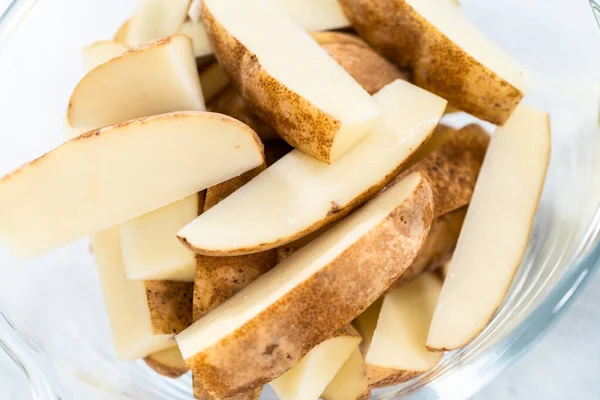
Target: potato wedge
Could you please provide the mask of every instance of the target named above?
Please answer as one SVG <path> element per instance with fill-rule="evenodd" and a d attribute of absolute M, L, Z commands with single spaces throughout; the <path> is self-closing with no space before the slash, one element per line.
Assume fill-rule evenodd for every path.
<path fill-rule="evenodd" d="M 188 36 L 192 39 L 193 47 L 194 54 L 196 58 L 204 57 L 213 54 L 213 52 L 207 32 L 202 23 L 198 23 L 188 20 L 181 25 L 176 33 L 179 34 Z"/>
<path fill-rule="evenodd" d="M 118 29 L 113 38 L 114 41 L 123 44 L 127 46 L 126 41 L 126 39 L 128 32 L 130 21 L 130 19 L 128 19 L 120 25 Z"/>
<path fill-rule="evenodd" d="M 154 334 L 176 334 L 181 332 L 192 324 L 192 310 L 193 284 L 188 282 L 162 281 L 156 281 L 146 280 L 144 282 L 152 326 Z"/>
<path fill-rule="evenodd" d="M 435 202 L 435 217 L 440 216 L 469 204 L 490 140 L 489 135 L 478 125 L 473 124 L 465 127 L 444 142 L 438 149 L 394 179 L 389 185 L 393 185 L 396 180 L 401 180 L 407 175 L 417 171 L 421 172 L 429 181 L 432 186 Z"/>
<path fill-rule="evenodd" d="M 364 360 L 360 350 L 356 349 L 351 355 L 325 389 L 321 395 L 324 400 L 368 400 L 371 394 L 371 390 L 368 385 Z"/>
<path fill-rule="evenodd" d="M 549 117 L 547 113 L 523 104 L 517 110 L 504 127 L 499 128 L 493 136 L 473 196 L 443 288 L 427 340 L 427 346 L 433 349 L 448 350 L 459 348 L 469 343 L 485 328 L 504 299 L 525 252 L 543 187 L 550 157 L 551 140 Z"/>
<path fill-rule="evenodd" d="M 189 368 L 185 362 L 178 347 L 177 346 L 148 355 L 144 359 L 145 363 L 156 372 L 164 376 L 171 378 L 177 378 L 189 371 Z"/>
<path fill-rule="evenodd" d="M 411 72 L 403 71 L 387 60 L 375 51 L 365 42 L 357 36 L 345 33 L 337 32 L 314 32 L 310 34 L 327 52 L 340 65 L 371 95 L 375 94 L 385 86 L 398 79 L 409 81 L 411 80 Z"/>
<path fill-rule="evenodd" d="M 430 135 L 443 113 L 445 101 L 406 82 L 399 80 L 387 86 L 374 96 L 376 103 L 381 107 L 383 116 L 379 125 L 368 137 L 337 162 L 331 165 L 317 161 L 296 150 L 290 153 L 217 206 L 207 212 L 181 230 L 178 235 L 190 248 L 200 254 L 211 255 L 239 255 L 262 251 L 292 242 L 346 215 L 376 193 L 403 168 L 404 163 L 411 155 Z M 244 211 L 251 209 L 252 213 Z"/>
<path fill-rule="evenodd" d="M 388 58 L 395 61 L 399 66 L 412 68 L 415 84 L 448 100 L 455 107 L 477 117 L 499 125 L 505 123 L 522 99 L 529 86 L 528 80 L 521 66 L 480 31 L 464 16 L 456 6 L 447 1 L 395 0 L 339 0 L 353 26 L 363 38 Z"/>
<path fill-rule="evenodd" d="M 199 72 L 199 77 L 202 89 L 203 95 L 208 107 L 210 107 L 211 100 L 218 94 L 227 87 L 229 83 L 229 79 L 223 70 L 217 62 L 214 62 L 209 65 L 200 69 Z M 227 115 L 226 113 L 222 113 Z"/>
<path fill-rule="evenodd" d="M 419 173 L 410 176 L 368 203 L 362 208 L 258 279 L 176 337 L 186 361 L 205 389 L 213 395 L 227 397 L 258 387 L 273 380 L 292 367 L 311 349 L 348 323 L 384 292 L 412 261 L 426 238 L 433 216 L 433 199 L 430 186 Z"/>
<path fill-rule="evenodd" d="M 21 257 L 32 257 L 90 234 L 106 229 L 164 206 L 254 168 L 264 163 L 263 146 L 255 133 L 248 126 L 226 116 L 203 112 L 179 112 L 143 118 L 89 132 L 70 140 L 43 156 L 26 164 L 0 179 L 0 236 L 4 244 L 15 254 Z"/>
<path fill-rule="evenodd" d="M 318 400 L 321 394 L 350 356 L 358 348 L 361 338 L 357 331 L 350 324 L 338 331 L 330 338 L 324 341 L 308 352 L 298 364 L 270 383 L 280 400 Z"/>
<path fill-rule="evenodd" d="M 84 69 L 86 73 L 113 58 L 120 56 L 129 50 L 129 48 L 123 44 L 113 41 L 99 41 L 85 47 L 82 51 Z"/>
<path fill-rule="evenodd" d="M 254 389 L 228 398 L 216 397 L 212 395 L 205 391 L 203 387 L 194 379 L 193 385 L 194 397 L 200 400 L 259 400 L 263 388 Z"/>
<path fill-rule="evenodd" d="M 278 7 L 264 0 L 249 2 L 245 0 L 204 0 L 202 4 L 202 17 L 210 37 L 217 58 L 235 85 L 259 116 L 292 146 L 321 161 L 331 163 L 337 160 L 368 134 L 377 123 L 380 112 L 372 98 L 333 60 L 299 27 Z"/>
<path fill-rule="evenodd" d="M 190 4 L 190 0 L 141 0 L 131 19 L 129 20 L 125 38 L 127 45 L 134 48 L 144 45 L 152 41 L 176 34 L 186 19 L 188 9 Z"/>

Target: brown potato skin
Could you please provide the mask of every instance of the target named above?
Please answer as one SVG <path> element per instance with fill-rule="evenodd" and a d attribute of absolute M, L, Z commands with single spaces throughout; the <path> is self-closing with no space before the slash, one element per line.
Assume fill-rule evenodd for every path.
<path fill-rule="evenodd" d="M 467 53 L 459 49 L 444 35 L 415 12 L 413 8 L 403 0 L 340 0 L 340 4 L 352 25 L 366 41 L 382 54 L 402 67 L 412 67 L 414 82 L 419 86 L 448 100 L 451 105 L 472 115 L 498 125 L 504 124 L 524 96 L 522 92 L 483 66 Z"/>
<path fill-rule="evenodd" d="M 364 41 L 357 36 L 344 33 L 322 31 L 324 32 L 314 32 L 310 34 L 327 52 L 341 66 L 371 95 L 376 93 L 388 84 L 398 79 L 407 81 L 411 81 L 411 76 L 410 72 L 401 70 L 375 51 Z"/>
<path fill-rule="evenodd" d="M 255 389 L 230 397 L 226 398 L 222 398 L 216 397 L 208 393 L 197 381 L 198 380 L 193 380 L 194 398 L 201 400 L 221 400 L 219 399 L 228 400 L 259 400 L 263 387 Z"/>
<path fill-rule="evenodd" d="M 202 17 L 217 59 L 243 97 L 255 110 L 258 116 L 267 123 L 289 144 L 305 153 L 325 162 L 331 162 L 330 154 L 334 139 L 341 126 L 340 121 L 326 114 L 297 94 L 281 84 L 263 69 L 257 58 L 235 38 L 226 31 L 214 17 L 205 2 L 202 6 Z"/>
<path fill-rule="evenodd" d="M 425 240 L 433 218 L 433 198 L 430 185 L 422 178 L 415 191 L 373 229 L 358 240 L 327 266 L 303 282 L 236 331 L 193 357 L 186 360 L 206 390 L 215 395 L 224 397 L 231 396 L 259 387 L 273 380 L 295 365 L 314 346 L 330 337 L 339 329 L 349 323 L 380 296 L 402 273 L 410 264 Z"/>
<path fill-rule="evenodd" d="M 406 176 L 417 171 L 423 174 L 432 186 L 435 206 L 434 214 L 436 218 L 466 205 L 470 202 L 477 178 L 490 141 L 490 137 L 485 130 L 478 125 L 473 124 L 463 128 L 442 144 L 438 149 L 397 177 L 387 186 L 392 185 Z"/>
<path fill-rule="evenodd" d="M 381 367 L 368 364 L 366 364 L 366 369 L 368 384 L 371 389 L 381 388 L 393 386 L 409 381 L 427 372 L 428 371 L 407 371 L 390 368 Z"/>
<path fill-rule="evenodd" d="M 144 281 L 154 334 L 178 334 L 184 330 L 192 324 L 192 313 L 193 283 L 184 282 L 148 280 Z"/>
<path fill-rule="evenodd" d="M 152 369 L 159 374 L 171 378 L 177 378 L 181 376 L 189 371 L 189 367 L 169 365 L 166 364 L 154 357 L 154 354 L 150 354 L 150 355 L 144 358 L 144 362 Z M 183 359 L 180 360 L 183 361 Z"/>

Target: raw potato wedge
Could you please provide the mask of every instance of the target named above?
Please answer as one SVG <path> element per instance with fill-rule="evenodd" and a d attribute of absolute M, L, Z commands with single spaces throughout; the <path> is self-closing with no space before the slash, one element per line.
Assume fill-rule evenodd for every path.
<path fill-rule="evenodd" d="M 353 324 L 363 339 L 360 345 L 360 349 L 364 358 L 368 351 L 377 325 L 377 321 L 383 302 L 383 297 L 380 297 L 353 321 Z"/>
<path fill-rule="evenodd" d="M 346 215 L 376 193 L 396 175 L 413 152 L 427 140 L 443 113 L 446 102 L 440 98 L 399 79 L 383 89 L 373 97 L 382 111 L 382 117 L 378 125 L 369 136 L 337 162 L 331 165 L 312 159 L 297 150 L 293 151 L 225 200 L 182 229 L 178 235 L 188 246 L 199 254 L 212 255 L 236 255 L 253 253 L 281 246 L 296 240 Z"/>
<path fill-rule="evenodd" d="M 126 41 L 126 40 L 128 33 L 129 26 L 131 19 L 128 19 L 119 27 L 113 38 L 114 41 L 123 44 L 127 46 Z"/>
<path fill-rule="evenodd" d="M 301 26 L 308 31 L 331 30 L 346 28 L 350 26 L 350 24 L 337 0 L 271 0 L 279 3 L 287 14 L 293 21 Z"/>
<path fill-rule="evenodd" d="M 416 258 L 406 271 L 402 275 L 398 281 L 396 281 L 392 287 L 398 287 L 415 278 L 424 272 L 437 270 L 449 262 L 453 253 L 463 224 L 466 213 L 466 207 L 461 208 L 436 218 L 433 222 L 427 239 Z"/>
<path fill-rule="evenodd" d="M 111 330 L 113 343 L 117 357 L 121 360 L 131 361 L 174 346 L 174 334 L 155 334 L 152 324 L 150 311 L 148 307 L 144 282 L 127 280 L 121 258 L 119 231 L 118 226 L 95 234 L 91 237 L 91 245 L 98 269 L 98 273 Z"/>
<path fill-rule="evenodd" d="M 99 66 L 86 75 L 79 83 L 71 96 L 67 115 L 70 125 L 80 133 L 106 126 L 121 123 L 133 119 L 169 112 L 205 109 L 190 38 L 181 35 L 170 37 L 126 53 Z"/>
<path fill-rule="evenodd" d="M 213 395 L 224 397 L 231 396 L 265 384 L 280 376 L 292 367 L 314 347 L 328 338 L 358 315 L 373 302 L 397 279 L 413 260 L 424 241 L 431 225 L 433 213 L 433 198 L 428 182 L 417 172 L 382 194 L 258 279 L 176 337 L 184 358 L 205 389 Z"/>
<path fill-rule="evenodd" d="M 371 390 L 368 385 L 364 360 L 360 350 L 356 349 L 351 355 L 325 389 L 321 395 L 324 400 L 368 400 L 371 394 Z"/>
<path fill-rule="evenodd" d="M 412 67 L 415 84 L 448 100 L 451 105 L 472 115 L 498 125 L 505 123 L 522 99 L 528 87 L 528 81 L 521 66 L 480 31 L 464 16 L 456 6 L 447 1 L 397 0 L 339 0 L 345 13 L 361 36 L 385 56 L 403 67 Z"/>
<path fill-rule="evenodd" d="M 245 100 L 234 86 L 230 85 L 209 101 L 207 107 L 209 111 L 221 113 L 237 119 L 251 127 L 259 136 L 264 141 L 276 140 L 280 138 L 276 131 L 270 126 L 257 116 L 255 112 Z"/>
<path fill-rule="evenodd" d="M 351 325 L 347 326 L 334 333 L 333 337 L 324 341 L 308 352 L 298 364 L 270 383 L 280 400 L 318 400 L 321 394 L 350 356 L 357 349 L 361 339 L 360 335 Z"/>
<path fill-rule="evenodd" d="M 210 108 L 211 101 L 214 97 L 228 86 L 229 80 L 225 72 L 218 63 L 215 62 L 203 68 L 198 72 L 204 98 L 209 108 Z"/>
<path fill-rule="evenodd" d="M 310 34 L 316 42 L 320 44 L 335 61 L 339 64 L 371 95 L 375 94 L 385 86 L 398 79 L 410 81 L 410 72 L 402 71 L 375 51 L 365 42 L 357 36 L 345 33 L 337 32 L 314 32 Z"/>
<path fill-rule="evenodd" d="M 196 269 L 196 263 L 195 254 L 181 244 L 175 235 L 178 230 L 201 214 L 204 208 L 205 191 L 195 194 L 139 217 L 128 221 L 120 225 L 122 251 L 126 272 L 128 279 L 167 280 L 189 282 L 193 282 Z"/>
<path fill-rule="evenodd" d="M 438 149 L 397 177 L 389 184 L 392 185 L 397 181 L 414 172 L 418 171 L 426 177 L 432 186 L 435 205 L 435 218 L 469 204 L 490 140 L 489 135 L 479 126 L 474 124 L 466 126 L 446 140 Z"/>
<path fill-rule="evenodd" d="M 377 321 L 377 325 L 365 357 L 368 382 L 371 388 L 376 388 L 392 386 L 405 382 L 430 370 L 436 366 L 444 354 L 440 352 L 431 352 L 427 350 L 425 344 L 428 332 L 442 284 L 438 277 L 432 273 L 426 273 L 396 289 L 392 290 L 384 296 L 382 306 Z"/>
<path fill-rule="evenodd" d="M 185 21 L 190 3 L 190 0 L 141 0 L 138 7 L 129 21 L 125 39 L 127 45 L 134 48 L 176 33 Z"/>
<path fill-rule="evenodd" d="M 206 392 L 202 386 L 198 382 L 194 380 L 193 382 L 194 398 L 201 400 L 259 400 L 262 391 L 262 387 L 245 392 L 231 397 L 226 398 L 216 397 Z"/>
<path fill-rule="evenodd" d="M 168 349 L 155 353 L 149 355 L 144 358 L 145 363 L 156 372 L 164 376 L 171 378 L 177 378 L 188 372 L 189 368 L 185 362 L 178 347 L 173 347 Z"/>
<path fill-rule="evenodd" d="M 411 167 L 429 156 L 435 151 L 439 149 L 447 140 L 458 135 L 458 130 L 448 126 L 440 124 L 436 127 L 428 141 L 423 144 L 412 156 L 408 162 L 406 167 Z"/>
<path fill-rule="evenodd" d="M 85 236 L 119 224 L 201 191 L 258 166 L 264 162 L 263 147 L 257 136 L 250 128 L 236 120 L 222 115 L 203 112 L 179 112 L 143 118 L 89 132 L 70 140 L 43 156 L 24 165 L 0 179 L 0 236 L 4 244 L 15 254 L 22 258 L 35 256 Z"/>
<path fill-rule="evenodd" d="M 192 324 L 192 310 L 193 284 L 186 282 L 158 281 L 144 280 L 148 305 L 150 313 L 153 331 L 156 334 L 178 334 L 184 330 Z"/>
<path fill-rule="evenodd" d="M 481 171 L 449 269 L 431 327 L 426 345 L 432 349 L 451 350 L 465 346 L 485 328 L 503 301 L 525 252 L 544 183 L 549 160 L 551 144 L 549 114 L 523 104 L 516 111 L 504 127 L 498 129 L 493 137 Z"/>
<path fill-rule="evenodd" d="M 188 36 L 192 39 L 193 45 L 194 54 L 196 58 L 207 56 L 213 53 L 208 35 L 202 23 L 198 23 L 188 20 L 183 23 L 179 28 L 177 32 L 179 34 Z"/>
<path fill-rule="evenodd" d="M 120 56 L 129 50 L 129 48 L 123 44 L 113 41 L 100 41 L 86 47 L 82 51 L 84 69 L 86 73 L 113 58 Z"/>
<path fill-rule="evenodd" d="M 202 2 L 202 17 L 210 37 L 216 57 L 241 93 L 258 115 L 292 146 L 317 159 L 329 163 L 336 161 L 369 133 L 377 123 L 380 112 L 374 101 L 341 66 L 328 56 L 310 36 L 290 20 L 280 8 L 266 0 L 249 1 L 243 0 L 207 0 Z"/>

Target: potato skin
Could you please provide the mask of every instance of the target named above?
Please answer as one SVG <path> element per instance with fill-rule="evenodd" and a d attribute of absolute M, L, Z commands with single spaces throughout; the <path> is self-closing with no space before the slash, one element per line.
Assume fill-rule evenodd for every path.
<path fill-rule="evenodd" d="M 239 329 L 186 361 L 207 391 L 214 395 L 225 397 L 235 395 L 263 385 L 276 378 L 292 367 L 317 344 L 330 337 L 339 329 L 349 323 L 380 296 L 401 274 L 413 260 L 426 237 L 433 218 L 433 198 L 430 185 L 422 178 L 415 191 L 373 229 L 358 240 L 326 267 L 307 279 Z"/>
<path fill-rule="evenodd" d="M 192 299 L 193 283 L 184 282 L 148 280 L 144 281 L 154 334 L 178 334 L 184 330 L 192 324 Z"/>
<path fill-rule="evenodd" d="M 367 364 L 366 366 L 366 370 L 369 388 L 373 389 L 394 386 L 406 382 L 419 376 L 425 373 L 427 371 L 407 371 L 390 368 L 381 367 Z"/>
<path fill-rule="evenodd" d="M 402 67 L 411 67 L 415 84 L 448 100 L 451 105 L 472 115 L 498 125 L 504 124 L 524 96 L 524 93 L 483 66 L 471 56 L 456 46 L 436 28 L 415 12 L 413 8 L 403 0 L 340 0 L 340 4 L 352 25 L 366 41 L 382 54 Z"/>
<path fill-rule="evenodd" d="M 213 16 L 208 6 L 203 1 L 202 8 L 202 17 L 217 59 L 243 97 L 256 112 L 259 117 L 273 128 L 289 144 L 305 153 L 325 162 L 331 162 L 331 150 L 335 137 L 341 126 L 341 122 L 325 113 L 285 86 L 275 79 L 263 69 L 256 55 L 252 53 L 230 34 L 224 28 Z"/>
<path fill-rule="evenodd" d="M 185 363 L 179 351 L 177 348 L 171 348 L 160 352 L 151 354 L 144 358 L 144 362 L 152 369 L 159 374 L 171 378 L 177 378 L 188 372 L 189 368 Z M 177 356 L 179 359 L 178 365 L 169 364 L 161 360 L 161 353 L 168 352 L 174 352 L 172 351 L 179 353 Z"/>

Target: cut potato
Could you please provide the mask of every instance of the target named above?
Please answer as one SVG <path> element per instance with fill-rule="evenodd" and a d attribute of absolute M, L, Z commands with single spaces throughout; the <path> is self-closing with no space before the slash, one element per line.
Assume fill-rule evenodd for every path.
<path fill-rule="evenodd" d="M 441 350 L 452 350 L 466 345 L 484 329 L 500 306 L 508 290 L 526 249 L 534 218 L 544 183 L 549 160 L 551 143 L 549 118 L 548 114 L 526 105 L 521 105 L 503 128 L 499 128 L 493 137 L 481 171 L 449 269 L 435 314 L 427 342 L 429 348 Z"/>
<path fill-rule="evenodd" d="M 371 131 L 377 123 L 380 112 L 374 101 L 341 66 L 328 56 L 310 36 L 288 18 L 283 11 L 266 0 L 249 1 L 243 0 L 205 0 L 202 4 L 202 16 L 217 58 L 236 86 L 260 117 L 278 132 L 280 136 L 294 147 L 319 160 L 330 163 L 337 160 Z"/>
<path fill-rule="evenodd" d="M 138 7 L 129 21 L 125 42 L 131 47 L 137 47 L 173 34 L 177 33 L 184 22 L 186 18 L 188 9 L 190 4 L 190 0 L 141 0 Z"/>
<path fill-rule="evenodd" d="M 0 179 L 0 236 L 4 244 L 15 254 L 21 257 L 32 257 L 90 234 L 119 224 L 198 192 L 258 166 L 264 162 L 262 145 L 254 132 L 238 121 L 222 115 L 203 112 L 178 112 L 139 119 L 89 132 L 67 142 L 39 158 L 24 165 Z"/>
<path fill-rule="evenodd" d="M 195 57 L 203 57 L 209 55 L 213 53 L 208 35 L 202 23 L 198 23 L 188 20 L 183 23 L 177 32 L 178 34 L 185 35 L 191 38 L 193 43 L 193 48 Z"/>
<path fill-rule="evenodd" d="M 385 86 L 398 79 L 410 81 L 410 72 L 402 71 L 375 51 L 365 42 L 357 36 L 345 33 L 337 32 L 314 32 L 310 35 L 326 50 L 328 54 L 350 74 L 369 94 L 375 94 Z"/>
<path fill-rule="evenodd" d="M 366 400 L 370 398 L 371 390 L 368 385 L 364 360 L 360 350 L 356 349 L 350 356 L 332 380 L 325 389 L 321 395 L 324 400 Z"/>
<path fill-rule="evenodd" d="M 436 127 L 428 141 L 423 144 L 413 155 L 407 163 L 407 167 L 410 167 L 426 158 L 436 151 L 449 139 L 456 136 L 458 134 L 458 130 L 448 126 L 440 124 Z"/>
<path fill-rule="evenodd" d="M 358 347 L 361 337 L 352 326 L 348 325 L 335 333 L 333 337 L 324 341 L 308 352 L 298 364 L 270 383 L 280 400 L 318 400 L 321 394 L 350 356 Z"/>
<path fill-rule="evenodd" d="M 434 271 L 444 266 L 451 258 L 455 248 L 464 220 L 466 213 L 466 207 L 461 208 L 437 218 L 433 221 L 432 226 L 426 241 L 416 258 L 406 271 L 402 275 L 399 280 L 395 282 L 393 287 L 398 287 L 427 271 Z"/>
<path fill-rule="evenodd" d="M 152 326 L 150 312 L 147 302 L 144 282 L 127 280 L 122 261 L 120 246 L 119 229 L 115 227 L 98 233 L 92 236 L 91 244 L 98 269 L 98 273 L 111 330 L 113 342 L 117 357 L 122 360 L 131 361 L 174 346 L 174 334 L 155 334 Z"/>
<path fill-rule="evenodd" d="M 124 223 L 120 225 L 121 243 L 126 274 L 129 279 L 162 280 L 193 282 L 196 268 L 195 254 L 181 244 L 175 235 L 179 229 L 197 217 L 203 211 L 205 191 L 187 197 L 181 200 Z"/>
<path fill-rule="evenodd" d="M 296 23 L 303 27 L 306 31 L 332 30 L 345 28 L 350 26 L 350 24 L 337 0 L 271 0 L 281 5 L 286 14 Z"/>
<path fill-rule="evenodd" d="M 262 387 L 241 393 L 237 395 L 230 397 L 226 398 L 216 397 L 208 393 L 198 382 L 194 380 L 193 382 L 194 398 L 201 400 L 259 400 L 263 388 Z"/>
<path fill-rule="evenodd" d="M 153 331 L 156 334 L 176 334 L 181 332 L 191 325 L 192 321 L 192 301 L 193 283 L 184 282 L 146 280 L 144 282 Z"/>
<path fill-rule="evenodd" d="M 177 378 L 189 371 L 189 368 L 185 362 L 178 347 L 173 347 L 168 349 L 155 353 L 149 355 L 144 358 L 144 360 L 148 366 L 161 375 L 172 378 Z"/>
<path fill-rule="evenodd" d="M 133 119 L 168 112 L 194 110 L 204 110 L 204 103 L 194 57 L 191 47 L 191 41 L 188 37 L 179 35 L 170 37 L 112 59 L 93 70 L 82 79 L 74 90 L 69 103 L 68 118 L 70 125 L 81 133 L 97 128 L 120 123 Z"/>
<path fill-rule="evenodd" d="M 413 260 L 425 239 L 433 218 L 433 199 L 430 186 L 420 174 L 415 173 L 374 199 L 355 213 L 297 252 L 176 337 L 186 361 L 205 389 L 213 395 L 226 397 L 260 386 L 277 378 L 292 367 L 315 346 L 330 337 L 357 316 L 383 293 Z"/>
<path fill-rule="evenodd" d="M 86 47 L 82 51 L 84 70 L 88 72 L 111 59 L 119 56 L 128 51 L 129 51 L 129 48 L 123 44 L 113 41 L 100 41 Z"/>
<path fill-rule="evenodd" d="M 464 16 L 456 6 L 448 1 L 398 0 L 339 0 L 346 14 L 359 34 L 384 55 L 399 65 L 412 67 L 415 83 L 423 88 L 448 100 L 450 104 L 472 115 L 496 124 L 503 124 L 521 101 L 528 87 L 528 81 L 521 66 L 480 31 Z"/>
<path fill-rule="evenodd" d="M 113 38 L 114 41 L 122 44 L 127 46 L 126 42 L 127 38 L 130 21 L 130 19 L 128 19 L 119 27 Z"/>
<path fill-rule="evenodd" d="M 380 297 L 353 321 L 353 324 L 363 339 L 360 345 L 360 349 L 363 356 L 366 356 L 372 341 L 373 335 L 377 325 L 377 321 L 382 307 L 383 297 Z"/>
<path fill-rule="evenodd" d="M 368 383 L 371 388 L 376 388 L 392 386 L 405 382 L 430 370 L 436 366 L 444 354 L 440 352 L 431 352 L 427 350 L 425 344 L 428 332 L 442 284 L 438 277 L 431 273 L 426 273 L 385 295 L 377 321 L 377 325 L 365 358 Z"/>
<path fill-rule="evenodd" d="M 389 184 L 392 185 L 397 181 L 414 172 L 419 171 L 427 178 L 432 187 L 435 205 L 435 218 L 469 204 L 491 137 L 479 126 L 474 124 L 467 126 L 455 133 L 440 145 L 438 149 L 397 177 Z"/>
<path fill-rule="evenodd" d="M 224 71 L 218 63 L 215 62 L 199 71 L 199 77 L 201 84 L 203 95 L 205 100 L 210 107 L 210 102 L 213 98 L 216 95 L 226 88 L 229 83 L 229 79 Z"/>
<path fill-rule="evenodd" d="M 208 255 L 237 255 L 257 252 L 280 246 L 298 239 L 344 216 L 380 190 L 399 171 L 410 156 L 430 135 L 443 113 L 446 102 L 440 98 L 399 79 L 387 86 L 373 97 L 382 111 L 381 121 L 372 133 L 337 162 L 331 165 L 315 160 L 298 151 L 293 151 L 225 200 L 182 229 L 177 235 L 192 249 L 198 253 Z"/>

